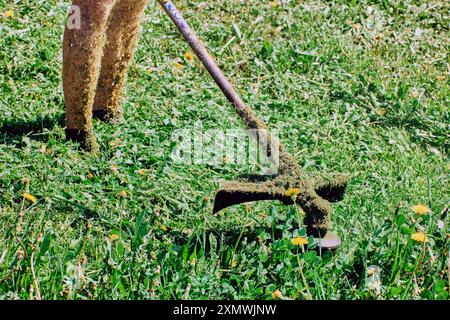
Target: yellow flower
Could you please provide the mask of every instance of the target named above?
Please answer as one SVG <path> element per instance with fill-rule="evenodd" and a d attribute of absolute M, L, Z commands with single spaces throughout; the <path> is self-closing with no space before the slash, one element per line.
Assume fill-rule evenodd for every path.
<path fill-rule="evenodd" d="M 36 203 L 37 201 L 36 197 L 35 197 L 32 195 L 28 193 L 23 193 L 23 195 L 22 193 L 23 197 L 33 203 Z"/>
<path fill-rule="evenodd" d="M 412 211 L 416 213 L 417 214 L 422 215 L 430 213 L 432 211 L 429 208 L 424 205 L 420 204 L 419 204 L 411 207 Z"/>
<path fill-rule="evenodd" d="M 111 167 L 110 167 L 113 172 L 116 173 L 118 172 L 118 167 L 115 165 L 111 165 Z"/>
<path fill-rule="evenodd" d="M 141 175 L 145 175 L 145 170 L 144 169 L 140 169 L 136 171 L 137 173 L 137 174 Z"/>
<path fill-rule="evenodd" d="M 275 1 L 270 1 L 269 4 L 270 7 L 274 8 L 280 5 L 280 4 L 279 0 L 273 0 Z"/>
<path fill-rule="evenodd" d="M 272 298 L 275 299 L 280 299 L 280 300 L 284 299 L 284 297 L 280 290 L 277 290 L 272 293 Z"/>
<path fill-rule="evenodd" d="M 91 179 L 95 177 L 94 176 L 90 171 L 87 176 L 90 180 Z"/>
<path fill-rule="evenodd" d="M 293 245 L 298 246 L 307 245 L 308 243 L 308 239 L 304 237 L 296 237 L 292 239 L 291 242 Z"/>
<path fill-rule="evenodd" d="M 127 194 L 126 191 L 122 190 L 120 193 L 120 197 L 125 198 L 126 198 Z"/>
<path fill-rule="evenodd" d="M 148 75 L 151 75 L 153 71 L 153 69 L 149 68 L 151 69 L 147 69 L 146 72 Z"/>
<path fill-rule="evenodd" d="M 165 226 L 163 226 L 161 227 L 162 231 L 167 232 L 168 230 L 169 229 Z"/>
<path fill-rule="evenodd" d="M 187 52 L 182 55 L 186 58 L 186 61 L 187 59 L 190 63 L 191 62 L 194 60 L 194 57 L 192 53 L 191 52 Z"/>
<path fill-rule="evenodd" d="M 12 18 L 14 15 L 14 11 L 12 10 L 8 10 L 4 12 L 4 16 L 7 18 Z"/>
<path fill-rule="evenodd" d="M 111 234 L 109 238 L 111 242 L 112 241 L 116 241 L 120 238 L 119 235 L 115 234 Z"/>
<path fill-rule="evenodd" d="M 182 64 L 178 62 L 174 62 L 174 66 L 178 69 L 184 68 L 183 67 L 183 65 Z"/>
<path fill-rule="evenodd" d="M 377 33 L 379 34 L 376 34 L 374 38 L 376 42 L 377 40 L 377 42 L 381 40 L 382 40 L 383 36 L 384 37 L 382 33 Z"/>
<path fill-rule="evenodd" d="M 285 196 L 288 197 L 296 196 L 297 195 L 301 192 L 300 189 L 296 188 L 292 188 L 288 189 L 285 193 Z"/>
<path fill-rule="evenodd" d="M 385 109 L 381 108 L 377 108 L 376 111 L 375 111 L 378 116 L 382 116 L 385 115 L 386 112 Z"/>
<path fill-rule="evenodd" d="M 411 239 L 412 239 L 420 243 L 428 243 L 429 241 L 428 237 L 423 233 L 421 232 L 417 232 L 412 234 Z"/>

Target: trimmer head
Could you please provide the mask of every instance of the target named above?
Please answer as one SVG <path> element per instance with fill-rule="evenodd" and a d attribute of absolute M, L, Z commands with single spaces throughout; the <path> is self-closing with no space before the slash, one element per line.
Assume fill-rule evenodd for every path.
<path fill-rule="evenodd" d="M 291 205 L 297 202 L 294 197 L 301 192 L 300 187 L 305 184 L 298 180 L 296 181 L 291 177 L 284 175 L 280 175 L 275 178 L 267 181 L 258 183 L 241 181 L 229 182 L 224 182 L 220 187 L 216 194 L 213 212 L 215 214 L 228 207 L 249 202 L 269 200 L 277 200 L 286 205 Z M 329 202 L 335 203 L 343 200 L 349 179 L 348 175 L 341 174 L 331 177 L 318 179 L 314 183 L 314 190 L 318 196 Z"/>
<path fill-rule="evenodd" d="M 240 181 L 223 183 L 217 193 L 215 199 L 213 213 L 215 214 L 228 207 L 240 204 L 256 201 L 273 200 L 277 200 L 286 205 L 299 204 L 307 214 L 305 218 L 309 234 L 315 235 L 317 245 L 323 249 L 334 250 L 341 245 L 341 241 L 335 233 L 328 231 L 328 225 L 316 225 L 321 216 L 317 211 L 321 209 L 327 211 L 328 207 L 325 205 L 329 202 L 337 202 L 343 199 L 349 179 L 349 175 L 336 175 L 332 177 L 317 179 L 313 184 L 313 190 L 309 189 L 308 183 L 300 178 L 295 178 L 285 175 L 280 175 L 272 179 L 259 183 Z M 319 204 L 319 209 L 314 204 L 313 198 L 309 201 L 303 202 L 301 200 L 312 196 Z M 320 209 L 320 204 L 324 205 Z"/>
<path fill-rule="evenodd" d="M 321 250 L 329 250 L 333 251 L 339 248 L 341 244 L 341 240 L 340 239 L 336 233 L 329 231 L 328 231 L 323 238 L 316 238 L 315 241 L 318 246 Z"/>

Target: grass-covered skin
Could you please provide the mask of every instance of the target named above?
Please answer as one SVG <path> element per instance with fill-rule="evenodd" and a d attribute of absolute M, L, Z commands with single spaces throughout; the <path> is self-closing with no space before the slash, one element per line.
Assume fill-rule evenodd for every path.
<path fill-rule="evenodd" d="M 282 140 L 302 167 L 310 173 L 347 172 L 353 177 L 344 201 L 334 206 L 333 229 L 340 234 L 344 245 L 335 253 L 302 252 L 302 236 L 306 230 L 299 223 L 302 213 L 296 206 L 285 207 L 274 201 L 226 209 L 216 217 L 211 214 L 214 194 L 219 181 L 234 179 L 250 170 L 225 164 L 220 167 L 174 164 L 169 158 L 174 145 L 170 138 L 175 129 L 192 128 L 200 120 L 204 128 L 242 128 L 242 123 L 196 59 L 183 55 L 189 49 L 156 2 L 150 1 L 139 48 L 130 71 L 124 107 L 126 122 L 120 125 L 94 122 L 102 152 L 96 157 L 78 150 L 78 146 L 64 140 L 64 108 L 61 84 L 61 39 L 69 1 L 44 0 L 0 1 L 0 297 L 6 299 L 154 299 L 203 298 L 267 299 L 277 298 L 308 299 L 449 299 L 449 285 L 448 150 L 449 98 L 449 1 L 337 1 L 330 3 L 315 1 L 175 1 L 237 86 L 245 101 L 274 129 L 279 129 Z"/>

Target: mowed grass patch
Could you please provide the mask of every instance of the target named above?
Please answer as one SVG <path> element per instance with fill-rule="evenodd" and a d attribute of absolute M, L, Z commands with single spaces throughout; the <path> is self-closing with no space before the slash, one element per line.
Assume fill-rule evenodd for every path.
<path fill-rule="evenodd" d="M 182 55 L 190 50 L 156 2 L 149 2 L 140 43 L 130 72 L 124 103 L 126 121 L 120 126 L 97 122 L 94 127 L 103 152 L 95 158 L 64 139 L 64 105 L 61 80 L 61 39 L 69 1 L 0 1 L 0 297 L 7 299 L 220 299 L 271 299 L 281 297 L 303 299 L 449 299 L 448 156 L 449 91 L 448 72 L 448 4 L 444 1 L 404 1 L 396 5 L 383 1 L 337 1 L 326 3 L 315 1 L 180 1 L 176 2 L 250 106 L 276 131 L 301 166 L 311 173 L 348 172 L 353 177 L 344 202 L 334 205 L 333 228 L 343 239 L 343 246 L 335 253 L 304 252 L 290 241 L 295 237 L 304 235 L 304 227 L 297 222 L 302 210 L 270 202 L 230 208 L 215 216 L 211 215 L 214 195 L 220 181 L 236 179 L 251 169 L 224 164 L 218 167 L 174 163 L 170 158 L 174 145 L 171 136 L 176 129 L 194 128 L 200 121 L 204 130 L 242 128 L 242 123 L 196 58 L 192 63 Z M 430 210 L 420 216 L 411 208 L 420 203 Z"/>

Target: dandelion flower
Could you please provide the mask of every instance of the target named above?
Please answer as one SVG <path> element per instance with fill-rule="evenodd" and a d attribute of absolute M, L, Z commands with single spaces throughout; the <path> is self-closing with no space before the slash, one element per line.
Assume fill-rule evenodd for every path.
<path fill-rule="evenodd" d="M 308 243 L 308 239 L 304 237 L 296 237 L 292 239 L 291 242 L 293 245 L 298 246 L 307 245 Z"/>
<path fill-rule="evenodd" d="M 22 194 L 24 198 L 33 203 L 36 203 L 37 201 L 36 197 L 35 197 L 32 195 L 28 193 L 24 193 Z"/>
<path fill-rule="evenodd" d="M 412 234 L 411 239 L 420 243 L 428 243 L 429 241 L 428 237 L 423 233 L 421 232 L 417 232 Z"/>
<path fill-rule="evenodd" d="M 411 207 L 412 211 L 417 214 L 420 215 L 422 215 L 430 213 L 432 211 L 429 208 L 424 205 L 420 204 L 419 204 Z"/>
<path fill-rule="evenodd" d="M 382 33 L 377 33 L 379 34 L 376 34 L 374 38 L 377 42 L 381 40 L 382 40 L 383 36 L 384 37 Z"/>
<path fill-rule="evenodd" d="M 167 232 L 168 230 L 169 229 L 165 226 L 162 226 L 161 229 L 162 231 Z"/>
<path fill-rule="evenodd" d="M 127 194 L 126 191 L 122 190 L 119 195 L 120 195 L 121 198 L 126 198 Z"/>
<path fill-rule="evenodd" d="M 94 176 L 90 171 L 87 176 L 90 180 L 91 179 L 95 177 Z"/>
<path fill-rule="evenodd" d="M 292 188 L 288 189 L 285 193 L 285 196 L 290 197 L 298 195 L 300 193 L 300 189 L 296 188 Z"/>
<path fill-rule="evenodd" d="M 153 70 L 154 69 L 150 68 L 146 70 L 146 73 L 149 75 L 151 75 L 153 71 Z"/>
<path fill-rule="evenodd" d="M 375 111 L 378 116 L 382 116 L 385 115 L 386 112 L 385 109 L 381 108 L 377 108 L 376 111 Z"/>
<path fill-rule="evenodd" d="M 280 299 L 280 300 L 284 299 L 284 297 L 280 290 L 277 290 L 272 293 L 272 298 L 275 299 Z"/>
<path fill-rule="evenodd" d="M 270 7 L 273 8 L 274 8 L 280 5 L 280 4 L 279 0 L 273 0 L 275 1 L 270 1 L 269 4 Z"/>
<path fill-rule="evenodd" d="M 178 69 L 184 68 L 183 67 L 183 65 L 182 64 L 178 62 L 174 62 L 174 66 Z"/>
<path fill-rule="evenodd" d="M 12 18 L 14 15 L 14 11 L 12 10 L 8 10 L 4 12 L 4 16 L 7 18 Z"/>
<path fill-rule="evenodd" d="M 111 242 L 112 241 L 116 241 L 120 238 L 118 234 L 111 234 L 109 238 Z"/>
<path fill-rule="evenodd" d="M 182 55 L 186 58 L 186 61 L 187 59 L 190 63 L 191 62 L 194 60 L 194 57 L 192 53 L 191 52 L 187 52 Z"/>

